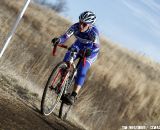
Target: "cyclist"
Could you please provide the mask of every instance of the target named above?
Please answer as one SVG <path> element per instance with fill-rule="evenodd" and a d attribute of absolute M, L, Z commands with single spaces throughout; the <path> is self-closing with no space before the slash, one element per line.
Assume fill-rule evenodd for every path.
<path fill-rule="evenodd" d="M 81 63 L 78 69 L 76 79 L 75 77 L 75 82 L 73 91 L 70 95 L 65 98 L 65 101 L 71 105 L 75 102 L 75 98 L 77 95 L 82 86 L 83 86 L 88 69 L 90 68 L 92 63 L 97 59 L 97 56 L 99 52 L 99 34 L 97 29 L 95 25 L 94 24 L 96 20 L 96 16 L 93 12 L 89 11 L 84 11 L 86 12 L 81 13 L 79 17 L 79 22 L 72 25 L 64 34 L 57 38 L 53 38 L 52 41 L 53 45 L 65 43 L 67 39 L 73 35 L 76 37 L 76 41 L 72 44 L 70 48 L 72 49 L 73 48 L 77 50 L 77 52 L 84 51 L 85 49 L 86 53 L 86 62 L 85 66 Z M 70 55 L 70 51 L 68 50 L 65 56 L 63 61 L 67 62 L 69 59 Z M 75 60 L 79 57 L 76 56 L 74 60 Z"/>

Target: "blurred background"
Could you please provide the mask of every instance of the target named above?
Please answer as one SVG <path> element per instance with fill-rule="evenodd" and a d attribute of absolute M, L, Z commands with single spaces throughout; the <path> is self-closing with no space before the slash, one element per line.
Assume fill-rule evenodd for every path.
<path fill-rule="evenodd" d="M 144 55 L 153 59 L 157 62 L 160 62 L 160 44 L 159 40 L 160 36 L 160 1 L 156 0 L 113 0 L 115 1 L 107 0 L 96 1 L 90 0 L 83 0 L 79 1 L 71 0 L 35 0 L 35 1 L 46 5 L 62 13 L 60 14 L 75 22 L 77 22 L 80 14 L 81 13 L 86 10 L 90 10 L 96 13 L 97 17 L 97 21 L 96 25 L 97 25 L 102 35 L 103 35 L 110 39 L 114 42 L 122 46 L 138 53 L 142 55 Z M 59 5 L 59 8 L 55 7 Z"/>
<path fill-rule="evenodd" d="M 84 87 L 78 96 L 78 101 L 73 108 L 69 117 L 69 121 L 78 123 L 88 130 L 121 130 L 122 126 L 127 125 L 159 125 L 160 119 L 160 76 L 159 51 L 159 45 L 158 41 L 159 35 L 159 1 L 129 0 L 99 1 L 83 0 L 79 1 L 67 0 L 59 0 L 53 1 L 45 0 L 39 1 L 32 1 L 28 7 L 17 29 L 15 34 L 11 40 L 11 44 L 7 48 L 4 54 L 0 60 L 0 95 L 3 94 L 0 98 L 0 102 L 5 108 L 7 107 L 5 103 L 9 104 L 10 98 L 6 101 L 2 99 L 8 95 L 12 95 L 12 99 L 17 97 L 27 104 L 31 103 L 32 109 L 40 110 L 40 103 L 45 84 L 52 70 L 63 58 L 66 50 L 58 48 L 56 57 L 52 57 L 52 50 L 51 39 L 64 33 L 73 23 L 78 21 L 78 17 L 80 13 L 86 10 L 91 10 L 95 12 L 97 16 L 97 22 L 96 24 L 100 31 L 100 38 L 101 46 L 100 53 L 98 58 L 89 71 L 85 82 Z M 0 44 L 2 44 L 17 17 L 18 13 L 24 4 L 25 0 L 0 0 Z M 2 121 L 0 124 L 0 129 L 10 129 L 18 127 L 23 128 L 25 124 L 30 129 L 35 129 L 29 124 L 35 124 L 37 120 L 27 119 L 31 114 L 26 113 L 26 118 L 17 114 L 22 110 L 18 110 L 12 121 L 9 116 L 14 114 L 9 113 L 7 118 L 5 112 L 6 109 L 1 109 Z M 16 104 L 8 108 L 12 111 L 17 106 L 22 109 L 15 100 L 14 102 Z M 66 44 L 71 45 L 74 41 L 74 37 L 71 37 Z M 8 120 L 12 122 L 20 119 L 20 122 L 8 124 Z M 36 124 L 44 130 L 44 125 L 40 123 Z M 45 124 L 49 124 L 43 118 L 39 118 Z M 52 124 L 54 122 L 48 118 Z M 150 56 L 154 61 L 149 58 Z"/>

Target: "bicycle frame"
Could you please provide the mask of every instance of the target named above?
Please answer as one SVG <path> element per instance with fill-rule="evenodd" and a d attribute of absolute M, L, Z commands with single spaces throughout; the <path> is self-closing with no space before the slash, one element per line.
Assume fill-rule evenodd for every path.
<path fill-rule="evenodd" d="M 65 63 L 67 63 L 67 69 L 66 70 L 68 71 L 72 69 L 73 67 L 73 72 L 74 70 L 73 75 L 71 81 L 72 81 L 77 73 L 77 69 L 80 64 L 80 63 L 83 59 L 83 65 L 85 65 L 86 61 L 86 57 L 84 56 L 85 54 L 85 52 L 82 52 L 82 55 L 79 55 L 80 58 L 77 64 L 75 66 L 74 60 L 74 56 L 79 52 L 72 50 L 69 51 L 71 51 L 71 55 L 69 61 Z M 64 48 L 69 50 L 68 45 L 67 47 L 66 45 L 56 45 L 55 47 L 54 45 L 53 52 L 53 56 L 57 56 L 56 55 L 57 46 Z M 67 74 L 69 73 L 67 72 L 66 71 L 66 75 L 65 75 L 63 80 L 62 81 L 60 86 L 59 88 L 60 90 L 62 86 L 64 81 L 66 78 L 65 78 Z M 60 72 L 60 69 L 53 82 L 53 85 Z M 69 87 L 68 85 L 68 87 L 67 90 Z"/>
<path fill-rule="evenodd" d="M 69 51 L 71 51 L 71 56 L 68 62 L 61 62 L 53 69 L 51 74 L 47 81 L 42 97 L 41 104 L 41 110 L 42 114 L 47 115 L 51 114 L 56 107 L 59 102 L 61 99 L 62 95 L 68 94 L 67 93 L 67 92 L 71 86 L 73 82 L 74 78 L 77 73 L 77 69 L 83 59 L 84 60 L 86 59 L 81 56 L 83 55 L 81 55 L 79 60 L 77 64 L 75 64 L 74 60 L 74 56 L 78 53 L 79 55 L 79 52 L 73 51 L 75 49 Z M 49 94 L 53 94 L 51 93 L 50 92 L 53 88 L 55 95 L 55 99 L 54 101 L 48 100 L 50 99 L 46 96 L 54 96 Z M 53 50 L 53 54 L 55 57 L 55 54 L 57 46 L 54 46 Z M 57 45 L 59 46 L 68 49 L 68 47 L 64 45 Z M 62 111 L 63 103 L 64 103 L 62 99 L 61 108 Z M 60 112 L 60 116 L 62 113 L 63 112 Z M 48 89 L 49 88 L 51 89 Z"/>

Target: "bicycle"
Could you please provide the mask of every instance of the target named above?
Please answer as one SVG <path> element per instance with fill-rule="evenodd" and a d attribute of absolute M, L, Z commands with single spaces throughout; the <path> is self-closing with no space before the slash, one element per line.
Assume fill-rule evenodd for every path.
<path fill-rule="evenodd" d="M 47 116 L 51 114 L 55 109 L 56 108 L 58 103 L 61 101 L 61 104 L 59 112 L 59 117 L 62 118 L 66 119 L 67 115 L 67 114 L 71 108 L 71 104 L 63 115 L 63 111 L 64 105 L 68 105 L 67 103 L 62 100 L 64 96 L 66 96 L 68 93 L 69 88 L 72 86 L 73 82 L 77 72 L 77 68 L 79 67 L 81 61 L 83 60 L 83 64 L 85 65 L 86 59 L 85 55 L 85 51 L 80 53 L 78 53 L 76 49 L 71 49 L 64 45 L 55 45 L 53 49 L 53 55 L 55 55 L 57 47 L 58 46 L 69 50 L 70 52 L 71 50 L 70 60 L 67 62 L 63 62 L 63 61 L 58 64 L 57 65 L 52 71 L 45 86 L 41 102 L 41 112 L 42 114 Z M 79 54 L 79 60 L 77 64 L 75 64 L 74 59 L 74 58 L 77 53 Z"/>

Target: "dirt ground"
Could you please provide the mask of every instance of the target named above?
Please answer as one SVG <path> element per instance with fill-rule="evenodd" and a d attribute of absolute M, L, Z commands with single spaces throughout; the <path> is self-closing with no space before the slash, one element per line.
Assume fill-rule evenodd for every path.
<path fill-rule="evenodd" d="M 15 88 L 15 86 L 8 83 L 6 79 L 2 79 L 2 77 L 1 76 L 0 85 L 0 130 L 80 130 L 80 128 L 78 128 L 70 123 L 66 121 L 63 121 L 57 117 L 58 116 L 54 114 L 47 116 L 47 117 L 40 114 L 40 112 L 39 108 L 35 105 L 35 106 L 27 101 L 26 99 L 30 97 L 31 97 L 31 93 L 27 98 L 27 92 L 25 93 L 26 90 L 22 88 L 19 87 Z M 33 94 L 35 97 L 37 96 Z M 19 96 L 20 94 L 21 96 L 21 97 Z"/>

